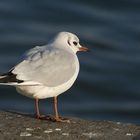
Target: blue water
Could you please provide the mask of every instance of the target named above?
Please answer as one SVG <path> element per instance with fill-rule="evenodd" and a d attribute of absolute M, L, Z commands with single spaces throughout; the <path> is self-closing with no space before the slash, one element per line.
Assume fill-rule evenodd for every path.
<path fill-rule="evenodd" d="M 62 115 L 79 117 L 92 120 L 110 120 L 140 124 L 140 46 L 140 0 L 113 0 L 115 1 L 108 0 L 104 1 L 92 0 L 46 0 L 0 0 L 0 73 L 7 71 L 14 66 L 22 54 L 27 50 L 35 46 L 46 44 L 54 35 L 60 31 L 69 31 L 77 34 L 81 40 L 81 44 L 90 48 L 91 52 L 87 53 L 78 53 L 81 64 L 81 68 L 80 73 L 76 82 L 72 88 L 64 94 L 59 97 L 59 111 Z M 17 111 L 30 113 L 34 113 L 34 100 L 18 94 L 14 87 L 0 86 L 0 109 Z M 53 99 L 47 99 L 40 102 L 40 108 L 42 113 L 53 113 Z"/>

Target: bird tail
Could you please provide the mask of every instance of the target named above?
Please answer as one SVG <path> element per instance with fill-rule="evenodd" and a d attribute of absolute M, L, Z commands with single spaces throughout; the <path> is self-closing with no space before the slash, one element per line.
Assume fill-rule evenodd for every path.
<path fill-rule="evenodd" d="M 5 74 L 0 75 L 0 85 L 13 85 L 13 83 L 22 83 L 23 81 L 22 80 L 18 80 L 16 77 L 16 74 L 14 74 L 10 71 L 7 73 L 3 73 Z"/>
<path fill-rule="evenodd" d="M 0 85 L 4 85 L 17 86 L 23 85 L 24 86 L 33 86 L 42 85 L 42 84 L 38 82 L 32 81 L 29 80 L 29 81 L 20 80 L 16 78 L 17 75 L 13 73 L 11 72 L 13 71 L 8 71 L 10 72 L 0 75 Z"/>

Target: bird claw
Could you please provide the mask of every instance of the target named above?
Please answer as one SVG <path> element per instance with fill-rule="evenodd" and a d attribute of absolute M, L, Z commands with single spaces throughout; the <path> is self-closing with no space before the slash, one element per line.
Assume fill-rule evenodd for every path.
<path fill-rule="evenodd" d="M 36 118 L 40 120 L 45 120 L 46 118 L 46 116 L 44 115 L 37 115 Z"/>
<path fill-rule="evenodd" d="M 70 120 L 67 119 L 55 118 L 55 122 L 59 122 L 70 123 Z"/>
<path fill-rule="evenodd" d="M 47 116 L 46 115 L 46 119 L 51 121 L 54 122 L 63 122 L 70 123 L 70 119 L 69 121 L 67 118 L 59 117 L 55 117 L 51 115 Z"/>
<path fill-rule="evenodd" d="M 65 123 L 70 123 L 70 120 L 66 118 L 59 116 L 60 117 L 56 117 L 52 115 L 46 115 L 48 116 L 42 115 L 36 115 L 36 118 L 40 120 L 46 120 L 54 122 L 65 122 L 63 123 L 67 122 Z"/>

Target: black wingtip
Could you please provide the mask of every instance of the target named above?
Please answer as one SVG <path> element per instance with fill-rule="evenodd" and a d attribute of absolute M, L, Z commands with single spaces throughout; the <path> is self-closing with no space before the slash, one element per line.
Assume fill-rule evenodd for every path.
<path fill-rule="evenodd" d="M 13 73 L 12 74 L 12 70 L 8 72 L 1 75 L 2 78 L 0 79 L 0 83 L 7 83 L 14 82 L 21 83 L 25 81 L 21 80 L 20 80 L 16 78 L 17 75 Z"/>

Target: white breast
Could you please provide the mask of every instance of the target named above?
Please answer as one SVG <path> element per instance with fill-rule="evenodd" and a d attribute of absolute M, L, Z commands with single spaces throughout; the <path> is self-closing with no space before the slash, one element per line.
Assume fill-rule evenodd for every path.
<path fill-rule="evenodd" d="M 36 98 L 36 97 L 40 99 L 48 98 L 51 97 L 58 96 L 60 94 L 64 93 L 66 91 L 72 86 L 76 79 L 78 75 L 79 71 L 79 62 L 77 56 L 76 57 L 76 62 L 75 60 L 76 66 L 76 70 L 74 74 L 69 81 L 66 82 L 58 86 L 54 87 L 48 87 L 43 85 L 39 86 L 41 85 L 37 86 L 16 86 L 17 91 L 23 95 L 28 96 L 26 97 Z"/>

